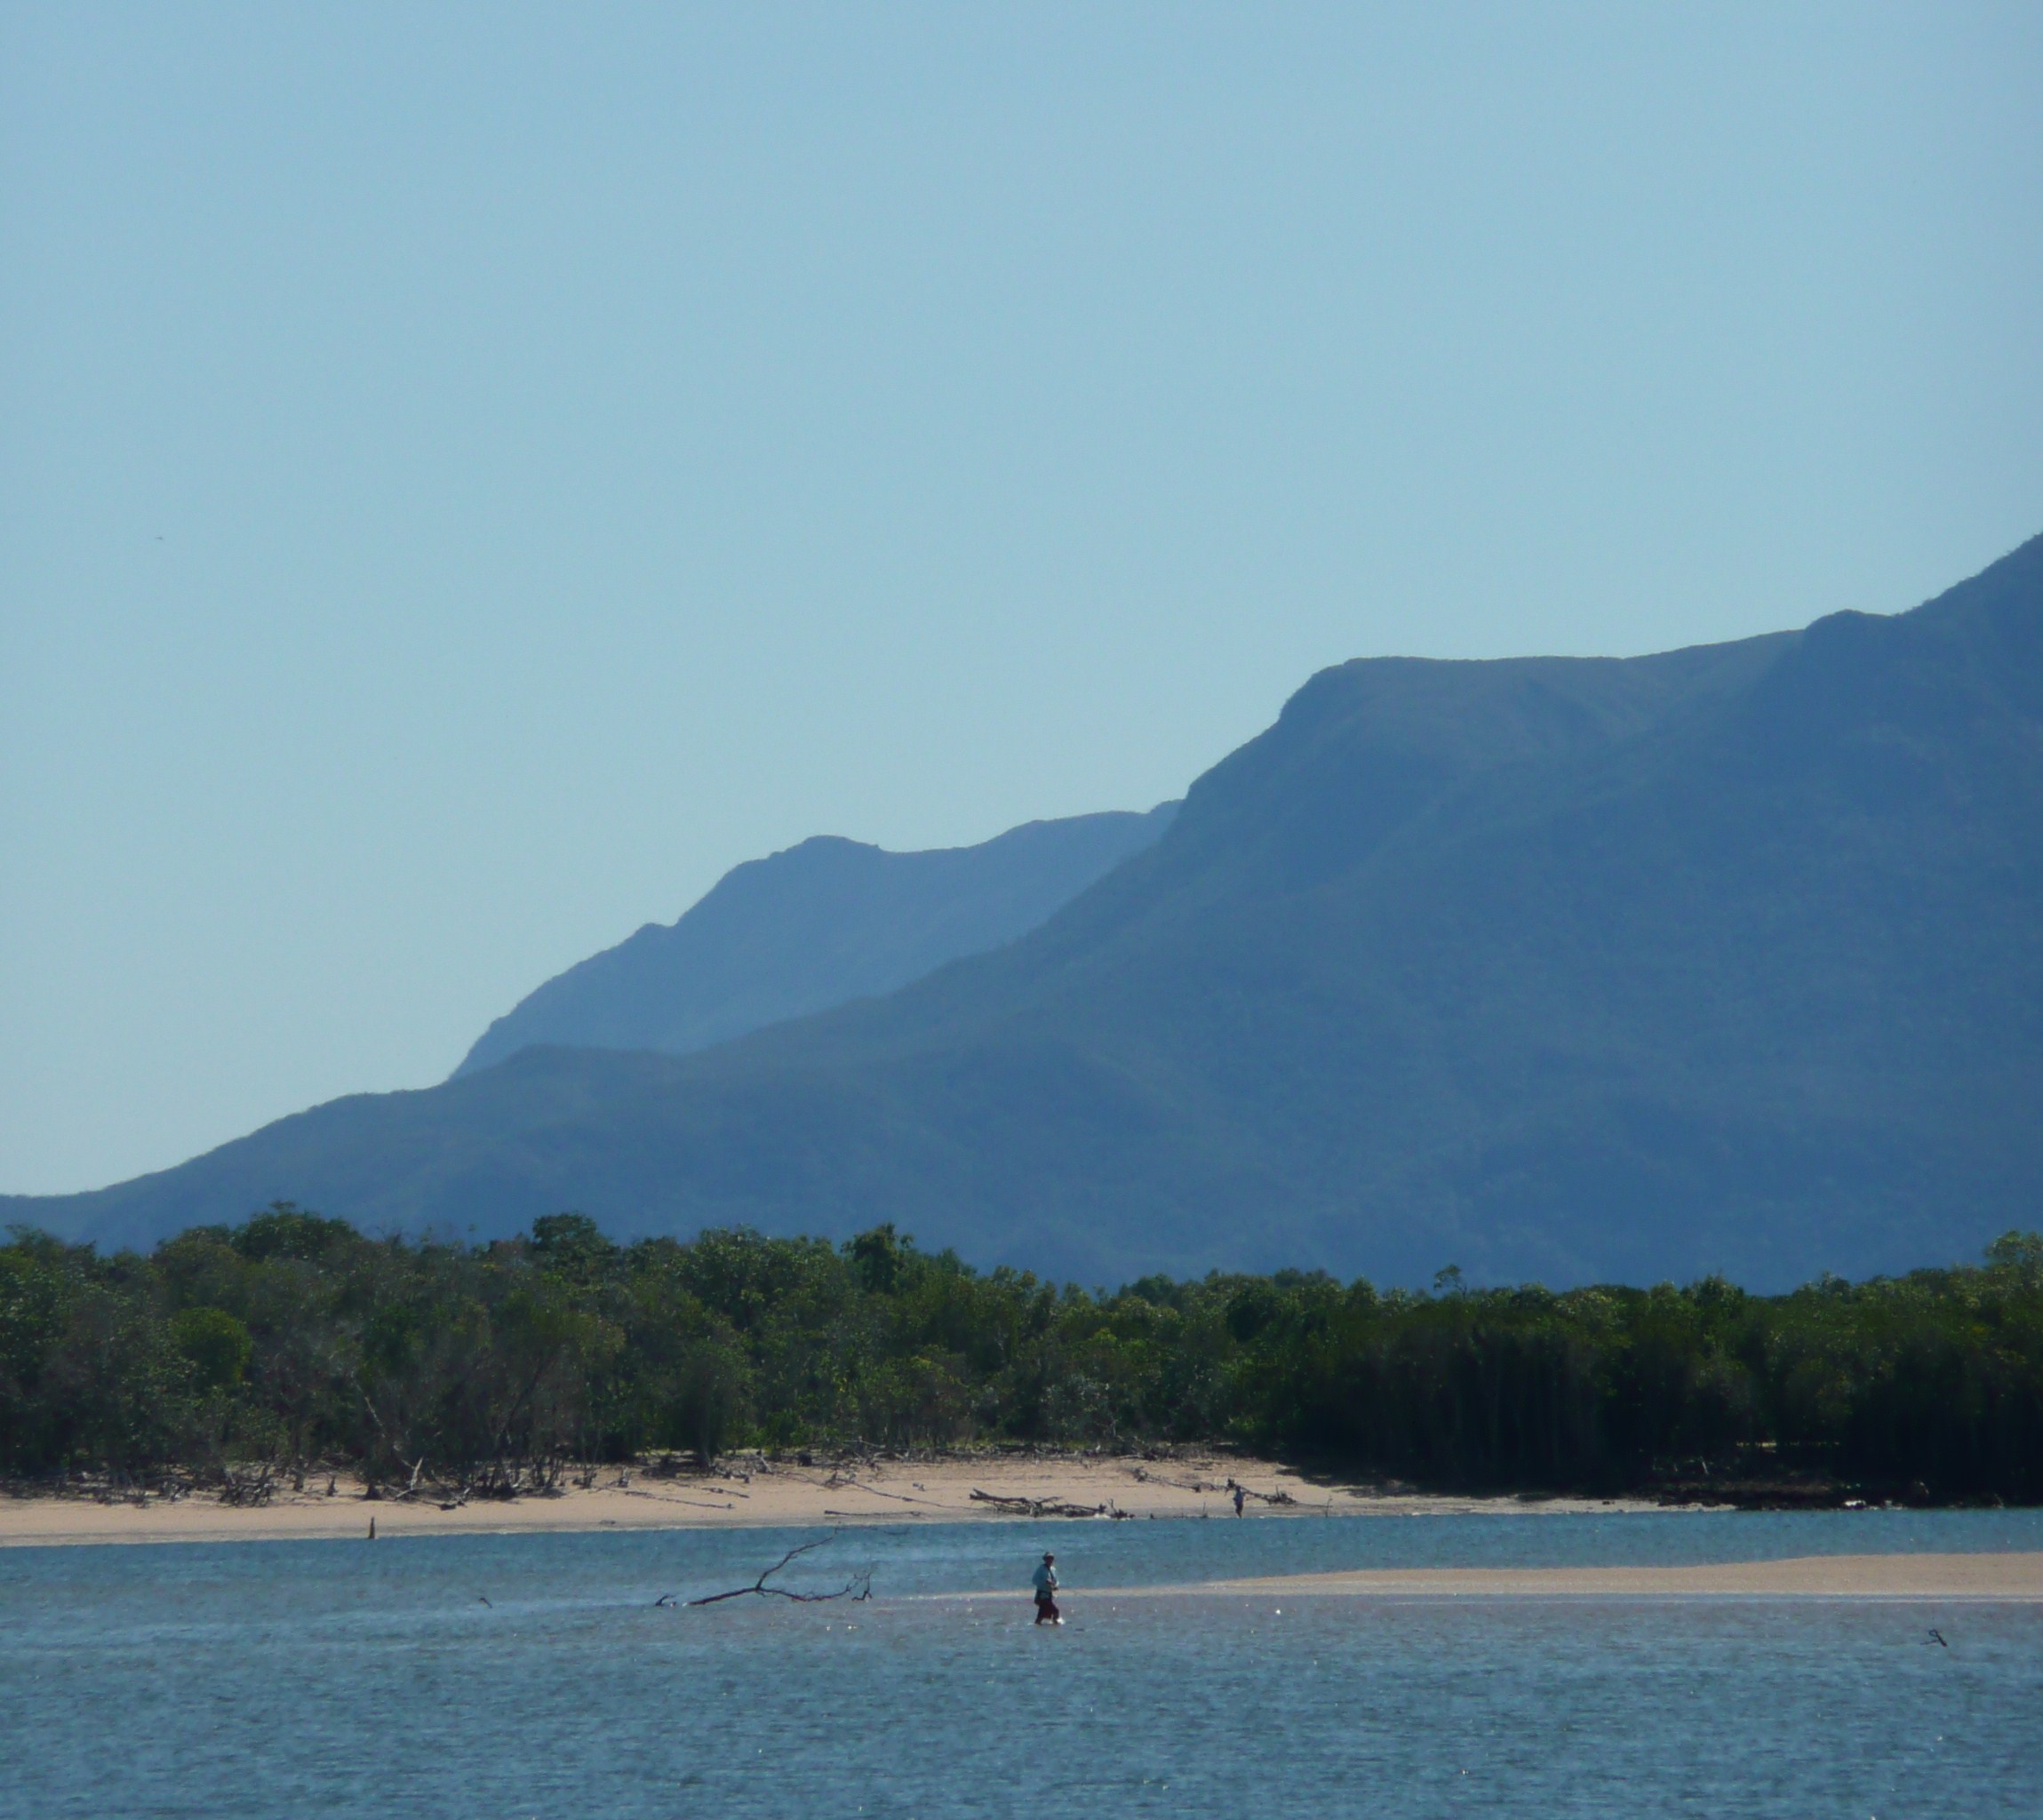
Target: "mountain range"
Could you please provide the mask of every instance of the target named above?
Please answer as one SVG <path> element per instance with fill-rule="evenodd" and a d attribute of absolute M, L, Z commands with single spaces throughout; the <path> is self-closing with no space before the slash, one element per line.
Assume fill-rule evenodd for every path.
<path fill-rule="evenodd" d="M 884 995 L 956 958 L 993 949 L 1032 930 L 1109 870 L 1161 835 L 1178 806 L 1170 802 L 1145 815 L 1114 812 L 1030 823 L 973 847 L 901 853 L 827 835 L 735 868 L 673 925 L 646 925 L 627 939 L 548 980 L 488 1028 L 456 1070 L 457 1077 L 492 1065 L 530 1046 L 550 1044 L 685 1053 L 858 998 Z"/>
<path fill-rule="evenodd" d="M 1472 1280 L 1649 1281 L 1721 1272 L 1760 1289 L 1962 1257 L 2043 1202 L 2043 539 L 1909 614 L 1832 614 L 1801 631 L 1631 659 L 1357 660 L 1312 677 L 1268 730 L 1196 780 L 1169 826 L 1026 933 L 899 986 L 686 1054 L 539 1044 L 419 1092 L 351 1098 L 311 1109 L 171 1170 L 85 1195 L 0 1201 L 0 1219 L 129 1242 L 288 1197 L 367 1223 L 510 1232 L 539 1213 L 578 1207 L 626 1234 L 732 1224 L 839 1236 L 883 1219 L 968 1257 L 1109 1283 L 1149 1272 L 1298 1265 L 1413 1283 L 1453 1262 Z"/>

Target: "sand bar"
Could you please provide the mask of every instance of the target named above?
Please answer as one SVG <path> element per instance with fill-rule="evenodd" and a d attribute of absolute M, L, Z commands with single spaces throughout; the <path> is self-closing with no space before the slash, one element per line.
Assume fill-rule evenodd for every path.
<path fill-rule="evenodd" d="M 1193 1594 L 1262 1598 L 1568 1598 L 1682 1599 L 1776 1597 L 2043 1602 L 2043 1552 L 1847 1554 L 1663 1567 L 1578 1567 L 1540 1569 L 1447 1569 L 1362 1570 L 1217 1581 L 1178 1586 L 1105 1589 L 1091 1597 L 1120 1599 Z"/>
<path fill-rule="evenodd" d="M 129 1504 L 52 1495 L 0 1497 L 0 1546 L 366 1538 L 371 1518 L 379 1539 L 443 1535 L 683 1529 L 888 1525 L 1061 1517 L 1235 1521 L 1230 1481 L 1245 1487 L 1248 1520 L 1512 1513 L 1537 1515 L 1659 1509 L 1620 1501 L 1491 1499 L 1393 1494 L 1368 1486 L 1308 1481 L 1288 1466 L 1237 1456 L 1190 1456 L 1159 1461 L 1122 1457 L 990 1455 L 800 1465 L 753 1459 L 706 1473 L 601 1473 L 595 1484 L 547 1496 L 462 1503 L 450 1497 L 368 1499 L 360 1482 L 341 1477 L 329 1497 L 323 1478 L 256 1507 L 227 1507 L 208 1494 Z M 2043 1601 L 2043 1553 L 1849 1554 L 1669 1567 L 1369 1569 L 1134 1588 L 1070 1589 L 1082 1599 L 1202 1596 L 1263 1598 L 1693 1598 L 1799 1597 Z M 1012 1591 L 959 1596 L 1012 1599 Z"/>
<path fill-rule="evenodd" d="M 1387 1495 L 1368 1486 L 1308 1481 L 1289 1467 L 1241 1456 L 1188 1455 L 1159 1461 L 1113 1457 L 985 1455 L 921 1461 L 878 1460 L 802 1466 L 783 1461 L 736 1463 L 713 1473 L 601 1471 L 594 1487 L 571 1487 L 555 1495 L 462 1503 L 449 1492 L 407 1500 L 365 1498 L 361 1483 L 342 1476 L 331 1497 L 320 1474 L 301 1493 L 283 1488 L 259 1507 L 228 1507 L 209 1494 L 125 1504 L 48 1494 L 0 1497 L 0 1545 L 364 1538 L 372 1517 L 379 1537 L 642 1529 L 888 1524 L 1061 1517 L 1235 1519 L 1229 1481 L 1244 1485 L 1249 1518 L 1308 1518 L 1366 1512 L 1386 1515 L 1528 1509 L 1551 1513 L 1651 1507 L 1602 1501 L 1480 1499 Z"/>

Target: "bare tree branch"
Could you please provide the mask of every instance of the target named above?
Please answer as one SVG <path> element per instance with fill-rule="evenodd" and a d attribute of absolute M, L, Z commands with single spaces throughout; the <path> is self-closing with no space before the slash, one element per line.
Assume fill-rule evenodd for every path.
<path fill-rule="evenodd" d="M 764 1570 L 751 1585 L 736 1588 L 686 1601 L 690 1607 L 702 1607 L 744 1596 L 778 1596 L 796 1603 L 826 1602 L 849 1597 L 856 1600 L 870 1599 L 871 1568 L 851 1577 L 839 1591 L 824 1592 L 801 1592 L 766 1584 L 798 1557 L 835 1540 L 837 1532 L 834 1529 L 827 1536 L 790 1549 L 780 1560 Z M 656 1605 L 671 1604 L 674 1596 L 669 1594 L 656 1601 Z"/>

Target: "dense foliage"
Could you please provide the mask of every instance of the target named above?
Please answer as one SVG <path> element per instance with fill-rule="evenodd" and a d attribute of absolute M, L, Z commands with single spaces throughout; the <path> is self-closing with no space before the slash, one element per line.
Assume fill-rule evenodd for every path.
<path fill-rule="evenodd" d="M 216 1478 L 247 1462 L 348 1464 L 379 1481 L 427 1477 L 479 1484 L 543 1466 L 685 1449 L 706 1460 L 737 1446 L 936 1446 L 1003 1439 L 1092 1445 L 1228 1439 L 1425 1483 L 1516 1488 L 1610 1487 L 1799 1462 L 1836 1481 L 1951 1496 L 2043 1500 L 2043 1238 L 2008 1234 L 1984 1264 L 1855 1285 L 1831 1279 L 1784 1297 L 1754 1297 L 1717 1279 L 1682 1289 L 1468 1289 L 1448 1271 L 1430 1295 L 1340 1284 L 1321 1273 L 1145 1280 L 1103 1296 L 920 1251 L 885 1225 L 840 1246 L 729 1230 L 618 1247 L 576 1214 L 539 1220 L 527 1238 L 481 1246 L 364 1237 L 350 1225 L 281 1204 L 237 1228 L 195 1228 L 144 1256 L 104 1256 L 19 1228 L 0 1252 L 0 1468 L 20 1475 L 78 1469 L 140 1475 L 172 1467 Z"/>

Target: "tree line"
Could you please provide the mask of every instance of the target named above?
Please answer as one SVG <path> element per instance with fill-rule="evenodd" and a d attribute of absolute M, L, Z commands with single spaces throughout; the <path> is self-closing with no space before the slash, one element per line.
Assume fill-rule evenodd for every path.
<path fill-rule="evenodd" d="M 730 1230 L 618 1245 L 576 1213 L 540 1218 L 523 1237 L 480 1244 L 379 1236 L 282 1202 L 238 1226 L 196 1227 L 142 1254 L 106 1255 L 18 1227 L 0 1251 L 0 1470 L 17 1478 L 72 1473 L 234 1482 L 254 1464 L 276 1473 L 352 1468 L 376 1485 L 458 1483 L 477 1492 L 548 1481 L 569 1463 L 623 1462 L 672 1452 L 708 1463 L 734 1449 L 937 1448 L 992 1441 L 1106 1447 L 1225 1441 L 1436 1488 L 1613 1490 L 1800 1473 L 1882 1495 L 2043 1501 L 2043 1237 L 2008 1233 L 1982 1264 L 1854 1283 L 1828 1278 L 1784 1296 L 1753 1296 L 1716 1277 L 1690 1286 L 1472 1289 L 1447 1270 L 1430 1293 L 1340 1283 L 1321 1272 L 1145 1278 L 1108 1295 L 925 1251 L 886 1225 L 840 1244 Z"/>

